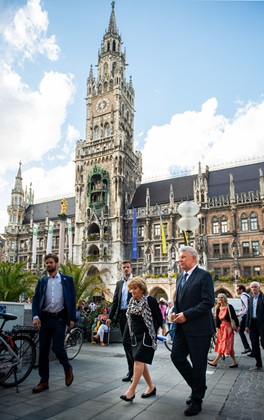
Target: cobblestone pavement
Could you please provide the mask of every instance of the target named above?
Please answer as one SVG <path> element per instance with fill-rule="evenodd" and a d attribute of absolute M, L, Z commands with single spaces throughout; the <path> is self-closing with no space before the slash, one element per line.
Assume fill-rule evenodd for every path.
<path fill-rule="evenodd" d="M 139 383 L 135 399 L 131 405 L 120 400 L 119 396 L 126 391 L 128 384 L 121 382 L 122 377 L 126 374 L 126 362 L 123 349 L 121 344 L 112 344 L 103 348 L 98 345 L 93 346 L 89 343 L 85 343 L 78 357 L 72 361 L 74 376 L 74 383 L 69 387 L 65 386 L 63 371 L 59 363 L 55 360 L 50 363 L 50 389 L 40 394 L 32 394 L 31 390 L 39 381 L 38 373 L 35 369 L 19 387 L 19 394 L 15 388 L 5 389 L 0 387 L 0 420 L 41 420 L 45 419 L 64 420 L 71 420 L 78 417 L 84 420 L 107 420 L 118 417 L 122 420 L 159 420 L 163 418 L 167 420 L 184 419 L 185 401 L 190 394 L 190 390 L 171 362 L 169 352 L 162 343 L 159 343 L 153 364 L 150 368 L 152 377 L 157 389 L 157 396 L 145 400 L 139 397 L 147 388 L 142 378 Z M 197 417 L 202 420 L 258 420 L 263 417 L 262 410 L 264 373 L 249 372 L 249 368 L 255 365 L 255 360 L 241 354 L 242 348 L 240 338 L 236 334 L 235 345 L 239 365 L 238 369 L 229 369 L 230 358 L 219 361 L 217 369 L 208 366 L 207 377 L 207 389 L 202 411 Z"/>
<path fill-rule="evenodd" d="M 258 420 L 263 418 L 263 407 L 264 385 L 264 372 L 252 372 L 248 371 L 248 367 L 243 367 L 235 381 L 226 401 L 217 418 L 220 420 Z"/>

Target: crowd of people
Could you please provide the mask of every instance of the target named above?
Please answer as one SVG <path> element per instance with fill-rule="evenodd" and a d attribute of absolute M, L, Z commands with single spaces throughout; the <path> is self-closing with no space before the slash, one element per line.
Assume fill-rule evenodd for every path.
<path fill-rule="evenodd" d="M 201 412 L 203 399 L 206 391 L 206 371 L 208 364 L 213 368 L 217 368 L 219 360 L 230 356 L 232 362 L 228 368 L 238 368 L 234 345 L 234 333 L 239 333 L 244 349 L 242 353 L 256 359 L 256 366 L 249 370 L 254 371 L 263 371 L 260 347 L 264 348 L 264 298 L 258 282 L 254 281 L 250 283 L 250 296 L 242 284 L 237 286 L 237 292 L 241 300 L 241 309 L 237 315 L 224 293 L 219 293 L 215 302 L 213 281 L 210 273 L 198 267 L 198 253 L 192 246 L 182 246 L 179 251 L 179 265 L 182 271 L 176 282 L 175 302 L 163 298 L 157 299 L 149 295 L 147 281 L 139 276 L 133 277 L 131 261 L 125 260 L 122 264 L 122 277 L 116 284 L 113 300 L 109 308 L 103 301 L 98 305 L 94 303 L 78 302 L 77 309 L 75 303 L 75 292 L 72 278 L 64 275 L 58 271 L 58 257 L 50 253 L 45 257 L 47 274 L 38 281 L 32 303 L 33 326 L 39 330 L 40 351 L 39 358 L 39 367 L 40 383 L 31 390 L 35 394 L 49 389 L 49 349 L 52 341 L 52 348 L 64 369 L 66 386 L 70 386 L 74 379 L 72 366 L 69 362 L 64 347 L 64 336 L 66 327 L 72 328 L 77 320 L 92 318 L 94 322 L 92 326 L 93 333 L 92 344 L 100 343 L 103 348 L 105 332 L 109 332 L 112 322 L 117 321 L 121 332 L 128 370 L 122 381 L 129 383 L 128 389 L 119 397 L 126 402 L 132 402 L 135 398 L 137 386 L 141 376 L 146 381 L 147 387 L 140 398 L 149 398 L 156 395 L 157 387 L 152 379 L 148 366 L 152 364 L 157 346 L 157 335 L 169 333 L 172 343 L 171 360 L 192 391 L 186 401 L 185 416 L 194 416 Z M 216 336 L 215 347 L 215 358 L 209 361 L 208 354 L 212 338 Z M 249 333 L 249 339 L 245 334 Z"/>

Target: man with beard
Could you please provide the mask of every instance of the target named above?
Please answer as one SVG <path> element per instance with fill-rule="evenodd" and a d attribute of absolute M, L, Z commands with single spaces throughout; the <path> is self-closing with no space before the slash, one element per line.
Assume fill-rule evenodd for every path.
<path fill-rule="evenodd" d="M 76 296 L 74 287 L 73 278 L 62 274 L 58 270 L 59 263 L 56 255 L 48 253 L 45 257 L 47 275 L 38 280 L 32 302 L 32 315 L 34 328 L 39 329 L 39 367 L 40 383 L 32 389 L 32 393 L 38 393 L 43 391 L 49 389 L 49 355 L 51 342 L 52 340 L 52 349 L 64 369 L 66 386 L 70 386 L 73 380 L 73 371 L 68 359 L 66 351 L 64 347 L 64 341 L 67 324 L 69 329 L 73 328 L 76 317 Z"/>

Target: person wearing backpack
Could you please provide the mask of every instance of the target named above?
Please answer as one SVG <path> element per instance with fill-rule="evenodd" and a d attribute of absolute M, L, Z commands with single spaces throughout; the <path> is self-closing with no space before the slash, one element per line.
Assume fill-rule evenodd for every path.
<path fill-rule="evenodd" d="M 236 289 L 237 293 L 240 297 L 240 298 L 242 305 L 241 309 L 237 316 L 238 316 L 240 324 L 240 328 L 239 333 L 242 343 L 244 347 L 244 351 L 240 352 L 243 354 L 251 353 L 251 348 L 246 337 L 245 332 L 246 319 L 248 310 L 249 300 L 250 296 L 246 293 L 246 289 L 244 285 L 240 284 L 239 284 Z"/>

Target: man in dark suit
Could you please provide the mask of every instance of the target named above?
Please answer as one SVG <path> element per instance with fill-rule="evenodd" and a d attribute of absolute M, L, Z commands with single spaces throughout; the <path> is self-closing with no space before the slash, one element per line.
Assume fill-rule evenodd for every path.
<path fill-rule="evenodd" d="M 109 315 L 109 318 L 106 322 L 107 326 L 109 327 L 114 317 L 116 316 L 117 321 L 119 324 L 122 336 L 122 342 L 125 352 L 127 360 L 128 366 L 128 372 L 126 376 L 121 381 L 125 382 L 131 381 L 133 374 L 133 368 L 134 362 L 131 343 L 127 321 L 126 312 L 127 308 L 131 295 L 127 288 L 127 283 L 132 277 L 133 279 L 131 262 L 127 260 L 122 262 L 122 269 L 123 275 L 122 279 L 117 282 L 114 294 L 113 301 Z"/>
<path fill-rule="evenodd" d="M 249 369 L 251 371 L 263 371 L 263 366 L 261 357 L 260 344 L 264 350 L 264 297 L 260 289 L 260 284 L 254 280 L 250 285 L 250 287 L 252 294 L 250 298 L 249 303 L 246 322 L 246 327 L 245 331 L 250 332 L 250 336 L 252 344 L 252 355 L 256 360 L 256 366 Z"/>
<path fill-rule="evenodd" d="M 171 356 L 172 361 L 189 386 L 190 386 L 192 391 L 190 396 L 186 402 L 188 406 L 184 412 L 186 416 L 192 416 L 197 414 L 201 411 L 202 402 L 206 389 L 206 377 L 207 357 L 209 349 L 211 337 L 215 330 L 213 321 L 212 310 L 214 303 L 214 289 L 211 275 L 203 269 L 198 268 L 197 263 L 198 256 L 197 252 L 193 247 L 187 246 L 182 246 L 179 251 L 179 262 L 180 266 L 184 271 L 178 278 L 176 288 L 176 300 L 174 306 L 174 319 L 173 321 L 176 326 Z M 188 354 L 190 356 L 191 364 L 187 358 Z"/>
<path fill-rule="evenodd" d="M 66 386 L 70 386 L 73 380 L 73 374 L 72 367 L 69 362 L 66 351 L 64 347 L 64 340 L 67 325 L 72 328 L 76 319 L 76 299 L 73 278 L 62 274 L 58 272 L 58 257 L 53 254 L 47 254 L 45 259 L 47 275 L 38 280 L 32 302 L 32 310 L 33 326 L 39 330 L 39 367 L 40 383 L 32 389 L 32 393 L 38 393 L 43 391 L 49 389 L 49 355 L 51 342 L 52 340 L 52 349 L 64 369 Z"/>

